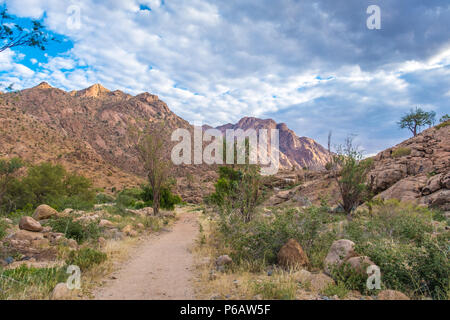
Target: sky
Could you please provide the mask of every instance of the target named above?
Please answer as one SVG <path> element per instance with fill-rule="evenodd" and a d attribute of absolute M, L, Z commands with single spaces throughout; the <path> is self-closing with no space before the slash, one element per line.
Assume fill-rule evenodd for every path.
<path fill-rule="evenodd" d="M 450 113 L 450 2 L 446 0 L 331 0 L 304 1 L 284 0 L 189 0 L 0 0 L 0 5 L 6 5 L 9 12 L 25 23 L 39 18 L 46 28 L 62 40 L 49 46 L 46 52 L 28 48 L 18 48 L 0 53 L 0 89 L 13 84 L 16 90 L 31 87 L 43 81 L 65 90 L 77 90 L 98 83 L 111 90 L 119 89 L 131 94 L 149 92 L 158 95 L 175 113 L 188 121 L 216 126 L 230 122 L 234 123 L 244 116 L 271 118 L 278 122 L 284 122 L 300 136 L 309 136 L 325 146 L 329 130 L 333 131 L 333 144 L 340 144 L 349 134 L 356 135 L 355 141 L 368 156 L 399 143 L 410 136 L 409 131 L 398 129 L 397 122 L 404 113 L 417 106 L 436 112 L 438 120 L 444 113 Z M 368 8 L 371 4 L 380 7 L 381 30 L 367 28 Z"/>

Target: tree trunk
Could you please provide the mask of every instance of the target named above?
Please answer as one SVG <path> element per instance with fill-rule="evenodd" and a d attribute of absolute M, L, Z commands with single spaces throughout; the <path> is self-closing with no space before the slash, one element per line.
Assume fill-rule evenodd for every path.
<path fill-rule="evenodd" d="M 159 215 L 160 207 L 160 196 L 159 189 L 157 192 L 156 188 L 154 189 L 153 190 L 153 205 L 154 215 L 157 216 Z"/>

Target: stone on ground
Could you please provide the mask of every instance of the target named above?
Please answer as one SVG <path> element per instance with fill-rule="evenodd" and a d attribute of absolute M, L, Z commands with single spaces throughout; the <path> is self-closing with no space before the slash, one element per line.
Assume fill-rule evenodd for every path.
<path fill-rule="evenodd" d="M 298 242 L 294 239 L 289 239 L 287 243 L 282 247 L 278 253 L 278 264 L 283 267 L 295 269 L 296 268 L 305 266 L 309 265 L 309 260 L 307 256 Z"/>

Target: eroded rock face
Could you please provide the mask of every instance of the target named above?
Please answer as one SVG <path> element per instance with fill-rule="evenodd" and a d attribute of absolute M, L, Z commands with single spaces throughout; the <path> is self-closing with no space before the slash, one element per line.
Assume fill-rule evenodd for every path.
<path fill-rule="evenodd" d="M 43 228 L 40 223 L 31 217 L 27 216 L 23 216 L 25 217 L 22 217 L 19 223 L 19 227 L 20 229 L 34 232 L 39 232 L 43 230 Z"/>
<path fill-rule="evenodd" d="M 306 254 L 303 250 L 300 244 L 294 239 L 289 239 L 286 244 L 282 247 L 278 253 L 277 257 L 279 265 L 286 268 L 292 269 L 309 265 L 309 260 Z"/>
<path fill-rule="evenodd" d="M 53 216 L 55 216 L 59 213 L 56 210 L 47 205 L 44 204 L 37 207 L 32 217 L 37 221 L 47 219 Z"/>
<path fill-rule="evenodd" d="M 340 266 L 343 262 L 356 255 L 354 248 L 355 244 L 353 241 L 345 239 L 339 239 L 341 240 L 334 241 L 324 261 L 324 270 L 327 275 L 331 275 L 331 271 L 334 266 Z"/>
<path fill-rule="evenodd" d="M 426 130 L 417 136 L 407 140 L 392 148 L 385 150 L 374 157 L 374 167 L 368 175 L 372 180 L 373 184 L 373 190 L 378 193 L 377 197 L 384 199 L 398 199 L 402 201 L 412 201 L 417 203 L 435 207 L 445 210 L 449 210 L 450 203 L 448 191 L 450 187 L 450 127 L 448 126 L 439 129 L 433 128 Z M 398 152 L 401 149 L 402 153 Z"/>

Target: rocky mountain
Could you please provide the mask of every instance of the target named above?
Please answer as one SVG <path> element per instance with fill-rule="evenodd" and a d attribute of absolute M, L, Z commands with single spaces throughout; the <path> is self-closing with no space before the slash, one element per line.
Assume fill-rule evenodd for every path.
<path fill-rule="evenodd" d="M 32 163 L 49 161 L 62 164 L 72 171 L 80 172 L 92 178 L 97 186 L 109 189 L 113 187 L 119 188 L 140 183 L 142 174 L 141 167 L 127 142 L 128 130 L 130 124 L 142 129 L 148 122 L 163 120 L 168 128 L 190 128 L 189 123 L 172 113 L 166 104 L 155 95 L 144 93 L 134 96 L 118 91 L 110 91 L 98 84 L 83 90 L 68 92 L 52 87 L 45 82 L 35 87 L 17 92 L 2 94 L 0 98 L 0 157 L 18 156 Z"/>
<path fill-rule="evenodd" d="M 426 130 L 414 137 L 404 141 L 397 145 L 381 152 L 373 157 L 374 163 L 372 170 L 368 174 L 368 183 L 372 182 L 372 190 L 377 198 L 386 200 L 394 199 L 440 209 L 449 214 L 450 208 L 450 121 Z M 312 203 L 319 205 L 322 199 L 327 199 L 328 203 L 333 206 L 338 204 L 340 197 L 335 179 L 330 172 L 324 171 L 306 171 L 286 172 L 284 176 L 280 174 L 277 178 L 284 177 L 284 184 L 294 181 L 299 185 L 290 188 L 285 188 L 278 191 L 267 201 L 267 205 L 280 205 L 301 206 Z"/>
<path fill-rule="evenodd" d="M 244 130 L 251 129 L 257 130 L 262 129 L 279 129 L 280 165 L 283 168 L 302 168 L 307 167 L 311 169 L 319 169 L 324 167 L 329 160 L 328 151 L 322 146 L 312 139 L 307 137 L 298 137 L 295 132 L 289 129 L 285 123 L 277 123 L 271 119 L 260 119 L 252 117 L 245 117 L 235 124 L 225 124 L 216 128 L 225 133 L 227 129 L 240 129 Z"/>

